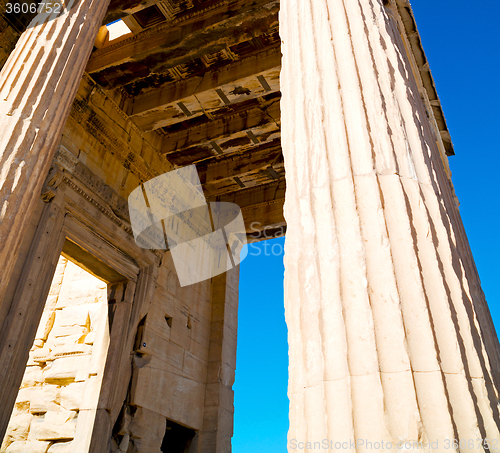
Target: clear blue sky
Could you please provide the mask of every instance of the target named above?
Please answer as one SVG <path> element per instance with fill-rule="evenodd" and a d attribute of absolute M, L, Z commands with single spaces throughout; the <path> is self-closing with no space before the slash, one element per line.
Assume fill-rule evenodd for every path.
<path fill-rule="evenodd" d="M 474 3 L 463 0 L 413 0 L 412 4 L 419 29 L 455 147 L 456 155 L 450 159 L 455 188 L 461 204 L 461 212 L 493 318 L 500 332 L 500 313 L 499 266 L 500 246 L 498 200 L 499 185 L 500 151 L 498 142 L 500 97 L 498 84 L 500 71 L 500 41 L 497 22 L 500 12 L 497 1 L 488 0 Z M 237 369 L 235 387 L 235 425 L 233 443 L 233 453 L 286 453 L 286 438 L 288 427 L 287 371 L 288 363 L 286 332 L 283 304 L 283 256 L 265 256 L 264 243 L 260 243 L 261 253 L 256 257 L 257 249 L 251 247 L 250 254 L 241 266 Z M 267 242 L 267 252 L 275 242 L 283 247 L 283 238 Z"/>

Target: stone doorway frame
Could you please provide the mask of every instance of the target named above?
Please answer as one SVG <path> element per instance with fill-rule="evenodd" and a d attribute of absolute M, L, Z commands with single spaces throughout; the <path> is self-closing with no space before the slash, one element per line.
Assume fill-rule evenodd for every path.
<path fill-rule="evenodd" d="M 75 453 L 107 451 L 113 428 L 126 398 L 132 373 L 131 359 L 138 322 L 147 314 L 154 290 L 161 255 L 142 249 L 135 245 L 130 226 L 127 221 L 112 215 L 113 211 L 103 198 L 104 187 L 84 178 L 77 178 L 60 164 L 71 157 L 63 147 L 54 162 L 54 166 L 47 179 L 49 190 L 42 192 L 43 203 L 31 223 L 38 223 L 33 238 L 27 238 L 25 246 L 30 248 L 21 264 L 22 268 L 16 280 L 16 285 L 6 322 L 0 340 L 9 344 L 0 351 L 0 357 L 11 365 L 0 371 L 8 381 L 11 390 L 6 398 L 6 407 L 13 407 L 17 392 L 25 367 L 15 367 L 14 363 L 26 363 L 46 301 L 59 256 L 63 253 L 80 266 L 103 279 L 99 273 L 93 271 L 84 263 L 63 251 L 68 240 L 102 265 L 123 276 L 123 281 L 108 282 L 108 288 L 115 284 L 118 288 L 119 298 L 108 301 L 109 331 L 109 342 L 100 389 L 97 404 L 80 411 L 75 441 Z M 6 411 L 0 418 L 0 423 L 7 427 L 12 411 Z"/>

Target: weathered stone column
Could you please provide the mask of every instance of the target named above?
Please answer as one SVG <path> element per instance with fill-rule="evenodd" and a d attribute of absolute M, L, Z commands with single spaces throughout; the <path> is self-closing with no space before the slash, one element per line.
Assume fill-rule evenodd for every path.
<path fill-rule="evenodd" d="M 410 450 L 429 451 L 450 451 L 454 440 L 462 440 L 460 451 L 481 451 L 479 439 L 490 439 L 490 450 L 499 451 L 498 375 L 500 367 L 498 342 L 438 149 L 397 24 L 380 0 L 282 0 L 280 20 L 283 60 L 281 80 L 282 138 L 287 184 L 285 211 L 287 230 L 285 262 L 285 301 L 290 353 L 290 442 L 320 442 L 324 439 L 342 443 L 342 451 L 353 450 L 354 440 L 358 451 L 381 451 L 385 443 L 409 442 Z"/>
<path fill-rule="evenodd" d="M 21 239 L 25 231 L 36 200 L 40 197 L 40 190 L 47 174 L 64 125 L 91 51 L 98 30 L 104 18 L 109 0 L 68 0 L 65 12 L 58 14 L 40 13 L 23 34 L 0 74 L 0 261 L 2 268 L 0 275 L 0 326 L 8 308 L 1 305 L 6 288 L 18 255 Z"/>

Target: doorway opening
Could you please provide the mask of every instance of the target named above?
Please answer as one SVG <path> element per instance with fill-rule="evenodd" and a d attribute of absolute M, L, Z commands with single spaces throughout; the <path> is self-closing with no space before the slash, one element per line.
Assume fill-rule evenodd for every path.
<path fill-rule="evenodd" d="M 0 451 L 7 453 L 14 451 L 36 451 L 53 452 L 72 451 L 72 445 L 79 429 L 79 419 L 86 410 L 86 415 L 97 405 L 109 341 L 108 296 L 108 282 L 125 278 L 67 239 L 62 254 L 59 258 L 28 360 L 22 382 Z"/>
<path fill-rule="evenodd" d="M 161 453 L 185 453 L 189 452 L 194 438 L 197 433 L 193 430 L 167 419 L 166 430 L 161 447 Z"/>

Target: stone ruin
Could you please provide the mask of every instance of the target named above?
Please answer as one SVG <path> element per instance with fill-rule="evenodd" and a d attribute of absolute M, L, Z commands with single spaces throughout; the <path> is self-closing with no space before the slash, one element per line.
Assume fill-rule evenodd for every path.
<path fill-rule="evenodd" d="M 371 452 L 359 439 L 413 451 L 448 451 L 446 442 L 465 451 L 499 451 L 500 348 L 464 231 L 448 165 L 453 146 L 408 0 L 75 0 L 41 8 L 38 13 L 9 14 L 7 0 L 0 0 L 0 263 L 0 424 L 5 452 L 227 453 L 231 451 L 238 300 L 238 267 L 193 285 L 181 286 L 170 250 L 143 248 L 136 243 L 127 200 L 132 192 L 162 174 L 194 164 L 207 202 L 229 202 L 241 207 L 248 242 L 285 233 L 285 310 L 289 336 L 290 437 L 303 446 L 326 439 L 348 451 Z"/>

